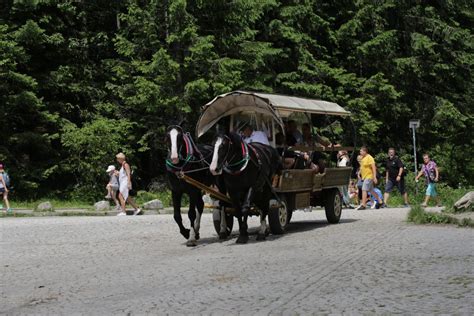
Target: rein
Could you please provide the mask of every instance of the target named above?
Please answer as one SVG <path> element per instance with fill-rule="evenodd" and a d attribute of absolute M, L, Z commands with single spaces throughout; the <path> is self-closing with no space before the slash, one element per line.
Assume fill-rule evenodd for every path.
<path fill-rule="evenodd" d="M 227 173 L 231 175 L 237 175 L 243 172 L 246 168 L 251 160 L 249 148 L 250 146 L 258 158 L 258 155 L 253 147 L 252 147 L 244 141 L 242 139 L 241 143 L 242 155 L 242 159 L 234 163 L 228 164 L 230 163 L 225 162 L 223 166 L 223 170 Z M 237 170 L 231 170 L 230 168 L 234 167 L 238 167 L 240 165 L 242 166 Z M 230 150 L 230 148 L 226 154 L 226 159 L 227 157 Z"/>
<path fill-rule="evenodd" d="M 182 135 L 185 146 L 186 152 L 186 156 L 185 160 L 180 153 L 182 145 L 178 151 L 178 155 L 180 162 L 183 161 L 185 162 L 180 166 L 176 166 L 168 157 L 166 160 L 166 167 L 168 171 L 178 173 L 183 173 L 183 174 L 187 173 L 196 172 L 204 170 L 208 168 L 208 163 L 204 160 L 208 157 L 204 157 L 195 144 L 192 139 L 188 132 Z M 191 163 L 201 163 L 204 162 L 207 166 L 203 168 L 184 171 L 187 165 Z M 199 160 L 195 160 L 194 150 L 198 153 L 200 158 Z"/>

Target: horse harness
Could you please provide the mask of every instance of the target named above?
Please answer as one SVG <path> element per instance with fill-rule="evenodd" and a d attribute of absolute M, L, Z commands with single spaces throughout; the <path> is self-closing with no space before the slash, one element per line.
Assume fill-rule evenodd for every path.
<path fill-rule="evenodd" d="M 180 173 L 186 174 L 184 173 L 196 172 L 204 170 L 209 167 L 205 159 L 206 159 L 196 146 L 192 138 L 189 133 L 183 133 L 182 135 L 186 150 L 186 158 L 183 158 L 181 154 L 181 146 L 178 151 L 178 156 L 179 160 L 184 162 L 180 167 L 172 163 L 168 157 L 166 160 L 166 167 L 167 171 L 177 174 Z M 190 169 L 192 164 L 196 163 L 200 163 L 203 162 L 208 166 L 198 169 Z M 194 154 L 197 153 L 198 157 Z M 200 158 L 197 161 L 196 158 Z"/>

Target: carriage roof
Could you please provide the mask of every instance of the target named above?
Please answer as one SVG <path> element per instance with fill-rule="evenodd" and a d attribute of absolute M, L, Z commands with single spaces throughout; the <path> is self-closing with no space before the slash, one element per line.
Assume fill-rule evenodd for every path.
<path fill-rule="evenodd" d="M 202 107 L 202 113 L 196 127 L 196 133 L 199 138 L 219 121 L 223 117 L 242 112 L 255 112 L 270 116 L 283 128 L 283 123 L 282 118 L 287 117 L 292 113 L 297 112 L 313 114 L 321 114 L 341 116 L 346 116 L 351 114 L 337 104 L 332 102 L 298 97 L 274 94 L 256 92 L 240 91 L 233 91 L 216 97 L 211 101 Z"/>

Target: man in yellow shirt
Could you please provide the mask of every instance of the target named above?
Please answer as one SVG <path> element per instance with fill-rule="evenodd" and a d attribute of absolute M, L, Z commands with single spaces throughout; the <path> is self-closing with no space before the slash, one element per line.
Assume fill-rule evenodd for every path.
<path fill-rule="evenodd" d="M 356 210 L 362 210 L 366 209 L 367 200 L 368 192 L 379 201 L 376 205 L 377 209 L 384 206 L 381 199 L 374 190 L 374 188 L 378 181 L 376 175 L 376 167 L 374 158 L 368 153 L 368 149 L 365 146 L 360 149 L 360 154 L 362 157 L 360 164 L 360 176 L 363 182 L 362 189 L 362 201 L 361 205 Z"/>

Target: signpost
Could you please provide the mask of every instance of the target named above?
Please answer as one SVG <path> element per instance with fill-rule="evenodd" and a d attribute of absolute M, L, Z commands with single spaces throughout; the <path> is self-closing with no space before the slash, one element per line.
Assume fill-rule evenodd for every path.
<path fill-rule="evenodd" d="M 412 129 L 414 154 L 414 174 L 416 177 L 417 173 L 417 167 L 416 140 L 416 129 L 420 127 L 420 122 L 421 121 L 412 119 L 412 120 L 409 121 L 409 128 Z M 418 195 L 418 185 L 419 184 L 415 183 L 416 195 Z"/>

